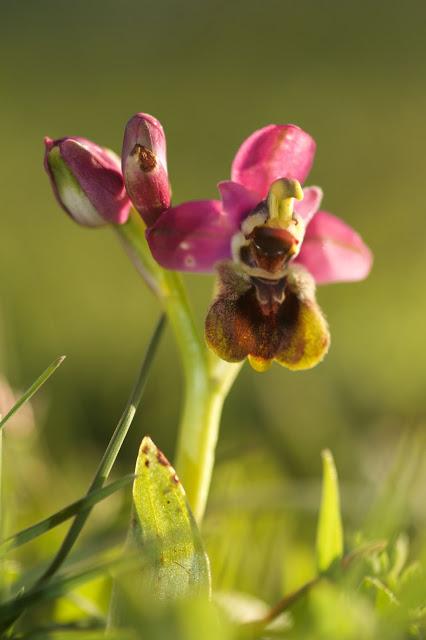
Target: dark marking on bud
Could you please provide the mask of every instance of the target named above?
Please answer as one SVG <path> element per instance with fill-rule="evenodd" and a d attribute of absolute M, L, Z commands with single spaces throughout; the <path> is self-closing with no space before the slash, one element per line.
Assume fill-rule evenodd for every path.
<path fill-rule="evenodd" d="M 136 144 L 133 149 L 131 153 L 132 156 L 136 156 L 141 170 L 146 173 L 153 171 L 157 164 L 157 160 L 155 155 L 147 148 L 140 144 Z"/>
<path fill-rule="evenodd" d="M 144 465 L 148 468 L 150 466 L 150 462 L 149 459 L 146 459 L 144 464 L 146 464 Z"/>
<path fill-rule="evenodd" d="M 157 458 L 158 462 L 164 466 L 170 466 L 170 464 L 168 460 L 164 454 L 159 450 L 157 450 Z"/>
<path fill-rule="evenodd" d="M 142 452 L 147 455 L 149 452 L 149 447 L 146 443 L 142 449 Z"/>

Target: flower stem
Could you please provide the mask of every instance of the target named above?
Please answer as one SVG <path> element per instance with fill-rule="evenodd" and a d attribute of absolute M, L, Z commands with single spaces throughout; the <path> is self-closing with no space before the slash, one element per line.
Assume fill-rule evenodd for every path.
<path fill-rule="evenodd" d="M 124 224 L 114 226 L 115 230 L 131 260 L 150 288 L 159 298 L 164 307 L 175 335 L 182 360 L 185 376 L 188 377 L 194 367 L 201 370 L 207 366 L 207 356 L 205 348 L 198 335 L 192 313 L 181 278 L 175 272 L 163 270 L 154 259 L 151 254 L 145 238 L 145 225 L 138 213 L 132 208 L 128 221 Z"/>
<path fill-rule="evenodd" d="M 205 511 L 214 464 L 215 452 L 218 436 L 223 405 L 232 384 L 240 369 L 240 365 L 228 365 L 225 370 L 221 379 L 217 378 L 213 370 L 208 367 L 206 372 L 200 375 L 197 385 L 188 385 L 180 424 L 176 460 L 175 464 L 186 492 L 196 520 L 200 523 Z"/>
<path fill-rule="evenodd" d="M 122 225 L 116 225 L 115 229 L 127 252 L 137 269 L 160 300 L 168 316 L 180 352 L 185 380 L 185 395 L 179 431 L 176 463 L 176 467 L 185 490 L 196 520 L 201 522 L 205 509 L 214 463 L 214 456 L 223 404 L 230 388 L 241 366 L 223 362 L 211 353 L 198 333 L 182 280 L 177 273 L 163 269 L 153 260 L 145 238 L 145 225 L 137 212 L 132 209 L 128 222 Z"/>

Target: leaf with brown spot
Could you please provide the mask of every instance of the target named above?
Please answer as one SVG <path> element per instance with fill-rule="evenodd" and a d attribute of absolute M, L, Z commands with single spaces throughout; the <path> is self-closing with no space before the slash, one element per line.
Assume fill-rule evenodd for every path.
<path fill-rule="evenodd" d="M 203 547 L 199 531 L 189 507 L 184 490 L 175 471 L 166 458 L 149 437 L 145 437 L 140 447 L 136 467 L 136 478 L 133 485 L 133 509 L 128 542 L 130 547 L 140 552 L 142 560 L 142 571 L 138 570 L 117 585 L 111 607 L 112 625 L 123 618 L 125 607 L 121 593 L 129 591 L 141 598 L 151 598 L 163 600 L 173 600 L 210 593 L 210 575 L 208 559 Z"/>

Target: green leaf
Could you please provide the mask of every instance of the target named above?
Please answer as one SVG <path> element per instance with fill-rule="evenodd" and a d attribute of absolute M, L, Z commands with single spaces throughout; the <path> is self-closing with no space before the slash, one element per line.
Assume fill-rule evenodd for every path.
<path fill-rule="evenodd" d="M 50 377 L 62 363 L 66 356 L 61 356 L 54 361 L 36 380 L 10 410 L 0 421 L 0 429 L 4 426 L 9 419 L 17 412 L 19 408 L 31 399 L 31 398 Z"/>
<path fill-rule="evenodd" d="M 129 474 L 103 488 L 91 492 L 85 497 L 67 506 L 39 522 L 9 537 L 0 543 L 0 557 L 10 550 L 20 546 L 36 538 L 62 523 L 76 514 L 98 503 L 132 482 L 134 478 L 134 474 Z"/>
<path fill-rule="evenodd" d="M 189 507 L 184 490 L 173 468 L 164 455 L 156 446 L 149 437 L 145 437 L 141 444 L 136 464 L 136 478 L 133 485 L 133 511 L 130 525 L 128 543 L 132 550 L 142 559 L 142 570 L 125 577 L 116 586 L 111 605 L 110 621 L 113 626 L 129 619 L 126 609 L 135 598 L 140 602 L 140 606 L 146 606 L 147 601 L 167 601 L 210 594 L 210 577 L 209 564 L 196 523 Z"/>
<path fill-rule="evenodd" d="M 149 437 L 144 437 L 140 448 L 135 470 L 136 478 L 133 485 L 133 513 L 131 525 L 131 536 L 141 552 L 148 545 L 151 566 L 155 585 L 156 596 L 160 598 L 175 598 L 210 591 L 210 576 L 208 560 L 203 548 L 200 534 L 188 504 L 184 490 L 175 471 L 166 458 Z"/>
<path fill-rule="evenodd" d="M 335 561 L 342 558 L 343 552 L 343 530 L 341 518 L 338 479 L 333 457 L 329 450 L 322 451 L 323 473 L 322 493 L 317 533 L 316 548 L 317 564 L 320 572 L 326 572 Z"/>

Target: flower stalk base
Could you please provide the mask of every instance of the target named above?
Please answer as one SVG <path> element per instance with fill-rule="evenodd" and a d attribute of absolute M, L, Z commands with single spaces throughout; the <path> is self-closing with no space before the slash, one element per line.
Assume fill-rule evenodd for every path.
<path fill-rule="evenodd" d="M 135 210 L 131 210 L 128 221 L 121 225 L 115 225 L 115 229 L 129 256 L 137 269 L 160 300 L 166 312 L 176 340 L 180 354 L 185 378 L 185 395 L 179 431 L 177 453 L 175 466 L 185 489 L 191 507 L 198 524 L 202 520 L 206 505 L 214 463 L 214 458 L 223 404 L 241 365 L 227 363 L 211 353 L 198 333 L 182 280 L 177 273 L 162 269 L 153 258 L 145 238 L 145 225 L 140 216 Z"/>

